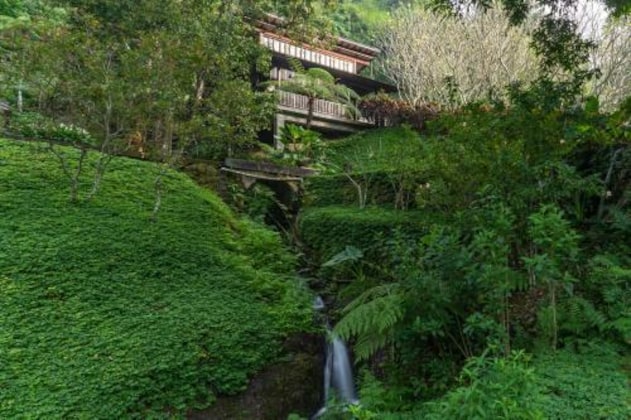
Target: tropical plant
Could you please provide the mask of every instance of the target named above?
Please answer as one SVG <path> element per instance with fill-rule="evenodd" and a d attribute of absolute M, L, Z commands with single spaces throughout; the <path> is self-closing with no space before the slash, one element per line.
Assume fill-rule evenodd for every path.
<path fill-rule="evenodd" d="M 426 404 L 424 408 L 422 418 L 433 420 L 448 418 L 455 419 L 492 418 L 497 419 L 541 420 L 545 418 L 539 407 L 542 401 L 534 369 L 527 366 L 528 356 L 523 352 L 513 352 L 505 358 L 491 357 L 485 351 L 481 356 L 470 358 L 463 368 L 459 379 L 462 386 L 451 391 L 440 400 Z"/>
<path fill-rule="evenodd" d="M 280 134 L 280 140 L 284 146 L 281 152 L 283 160 L 288 160 L 293 164 L 310 164 L 321 165 L 325 158 L 326 144 L 322 139 L 320 134 L 316 132 L 294 124 L 287 124 L 282 127 Z"/>

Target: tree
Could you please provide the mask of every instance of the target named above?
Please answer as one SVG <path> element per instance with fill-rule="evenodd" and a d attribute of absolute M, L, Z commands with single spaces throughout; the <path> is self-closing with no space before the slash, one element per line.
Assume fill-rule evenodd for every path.
<path fill-rule="evenodd" d="M 161 160 L 175 149 L 181 149 L 183 145 L 194 145 L 215 157 L 219 157 L 254 140 L 256 132 L 267 125 L 272 105 L 272 95 L 252 91 L 250 77 L 255 62 L 264 65 L 269 55 L 257 42 L 243 14 L 223 13 L 228 4 L 215 1 L 201 3 L 192 1 L 180 2 L 176 0 L 158 3 L 151 1 L 104 4 L 85 1 L 73 1 L 74 11 L 67 24 L 30 43 L 30 72 L 27 82 L 38 101 L 37 108 L 55 119 L 85 128 L 104 146 L 117 139 L 126 142 L 133 136 L 145 155 Z M 238 92 L 233 101 L 226 101 L 228 91 Z"/>
<path fill-rule="evenodd" d="M 471 5 L 479 7 L 483 10 L 488 10 L 500 4 L 507 13 L 511 23 L 516 26 L 522 24 L 536 14 L 539 20 L 532 33 L 532 46 L 539 58 L 541 74 L 536 80 L 539 90 L 547 90 L 558 96 L 560 101 L 574 104 L 577 95 L 581 93 L 584 83 L 596 74 L 595 69 L 586 69 L 590 54 L 595 46 L 594 42 L 582 36 L 579 25 L 574 18 L 574 13 L 584 0 L 499 0 L 499 4 L 492 0 L 466 0 L 462 1 L 440 0 L 431 0 L 435 7 L 451 15 L 466 15 Z M 624 15 L 630 11 L 629 2 L 625 0 L 605 0 L 604 2 L 614 16 Z M 559 78 L 560 73 L 563 77 Z"/>
<path fill-rule="evenodd" d="M 404 99 L 417 106 L 427 101 L 453 106 L 487 98 L 489 96 L 501 96 L 506 86 L 517 81 L 528 83 L 537 77 L 538 60 L 530 49 L 529 26 L 512 26 L 507 14 L 497 5 L 484 13 L 480 9 L 466 17 L 452 16 L 443 17 L 438 12 L 412 7 L 404 7 L 397 10 L 391 23 L 382 36 L 381 43 L 385 53 L 383 62 L 384 72 L 398 88 Z"/>
<path fill-rule="evenodd" d="M 256 133 L 270 125 L 273 108 L 273 94 L 251 90 L 252 72 L 265 72 L 269 65 L 269 52 L 259 45 L 254 30 L 255 21 L 265 12 L 275 10 L 287 16 L 287 28 L 308 36 L 317 34 L 312 23 L 322 18 L 322 10 L 334 3 L 329 0 L 294 0 L 285 2 L 240 0 L 227 2 L 215 0 L 119 1 L 66 0 L 54 3 L 64 5 L 70 13 L 64 24 L 53 28 L 37 37 L 25 38 L 27 62 L 23 67 L 24 84 L 36 101 L 29 105 L 59 121 L 73 124 L 88 130 L 101 146 L 115 140 L 133 143 L 146 156 L 161 159 L 171 151 L 186 149 L 216 159 L 239 151 L 256 140 Z M 18 4 L 40 3 L 24 0 Z"/>
<path fill-rule="evenodd" d="M 594 69 L 598 69 L 598 76 L 588 85 L 588 93 L 598 97 L 604 110 L 613 110 L 623 103 L 625 98 L 631 96 L 631 16 L 623 16 L 618 18 L 612 18 L 594 40 L 598 46 L 591 54 L 590 62 Z"/>

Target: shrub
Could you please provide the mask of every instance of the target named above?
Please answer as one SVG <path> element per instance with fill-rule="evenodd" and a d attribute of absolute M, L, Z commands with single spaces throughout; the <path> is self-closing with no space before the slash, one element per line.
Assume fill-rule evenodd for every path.
<path fill-rule="evenodd" d="M 325 175 L 309 179 L 307 185 L 307 191 L 312 199 L 311 205 L 321 205 L 357 204 L 361 207 L 367 204 L 391 206 L 402 209 L 408 208 L 413 202 L 415 190 L 420 183 L 424 182 L 425 172 L 421 163 L 424 155 L 424 146 L 420 137 L 413 131 L 406 127 L 376 130 L 371 132 L 361 133 L 340 141 L 329 144 L 327 155 L 327 166 L 329 170 Z"/>
<path fill-rule="evenodd" d="M 40 114 L 32 112 L 26 112 L 22 113 L 15 113 L 11 119 L 10 132 L 17 136 L 29 139 L 50 141 L 74 145 L 95 146 L 95 139 L 85 130 L 71 124 L 57 123 L 50 119 Z"/>
<path fill-rule="evenodd" d="M 505 358 L 491 358 L 484 355 L 470 359 L 462 370 L 460 379 L 462 386 L 450 392 L 443 398 L 435 402 L 427 403 L 419 418 L 434 419 L 544 419 L 543 413 L 538 407 L 540 399 L 536 376 L 534 370 L 526 365 L 527 358 L 524 353 L 516 352 Z"/>

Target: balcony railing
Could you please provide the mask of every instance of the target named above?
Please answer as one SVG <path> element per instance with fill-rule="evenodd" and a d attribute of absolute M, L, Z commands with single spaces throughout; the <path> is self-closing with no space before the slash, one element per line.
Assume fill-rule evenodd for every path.
<path fill-rule="evenodd" d="M 275 52 L 288 56 L 296 58 L 327 67 L 350 73 L 357 73 L 358 69 L 357 61 L 351 58 L 342 56 L 329 51 L 325 51 L 294 44 L 277 36 L 265 33 L 261 33 L 260 38 L 260 43 Z"/>
<path fill-rule="evenodd" d="M 322 115 L 332 117 L 339 120 L 353 121 L 357 121 L 370 124 L 372 121 L 362 116 L 358 118 L 354 117 L 354 113 L 346 105 L 335 102 L 319 99 L 315 99 L 313 111 L 315 116 Z M 280 106 L 308 112 L 309 106 L 309 98 L 305 96 L 280 90 L 279 92 L 279 104 Z"/>

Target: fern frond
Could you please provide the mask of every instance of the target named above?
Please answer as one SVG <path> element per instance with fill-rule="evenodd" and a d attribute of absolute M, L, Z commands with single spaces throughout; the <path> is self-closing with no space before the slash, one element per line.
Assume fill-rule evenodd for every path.
<path fill-rule="evenodd" d="M 335 77 L 325 69 L 315 67 L 309 69 L 305 72 L 309 77 L 316 81 L 318 81 L 329 86 L 335 86 Z"/>
<path fill-rule="evenodd" d="M 561 328 L 577 333 L 581 333 L 591 328 L 595 328 L 601 331 L 607 328 L 607 318 L 603 313 L 597 310 L 591 302 L 579 296 L 574 296 L 564 301 L 560 307 L 560 313 L 562 316 L 562 321 Z"/>
<path fill-rule="evenodd" d="M 301 61 L 298 59 L 294 57 L 287 57 L 287 60 L 292 71 L 299 74 L 303 74 L 307 71 L 306 70 Z"/>
<path fill-rule="evenodd" d="M 367 291 L 352 302 L 345 308 L 346 314 L 335 327 L 335 332 L 342 338 L 347 340 L 353 337 L 357 338 L 355 349 L 358 359 L 364 359 L 369 357 L 386 344 L 391 341 L 393 329 L 403 316 L 402 297 L 396 291 L 400 290 L 391 284 L 377 286 Z"/>
<path fill-rule="evenodd" d="M 384 347 L 390 342 L 392 341 L 392 335 L 365 334 L 358 339 L 353 347 L 356 360 L 359 361 L 366 360 L 369 358 L 379 350 Z"/>
<path fill-rule="evenodd" d="M 360 295 L 348 304 L 343 310 L 344 313 L 348 313 L 358 306 L 370 301 L 378 297 L 394 294 L 398 293 L 399 285 L 398 283 L 388 283 L 375 286 L 367 290 Z"/>

